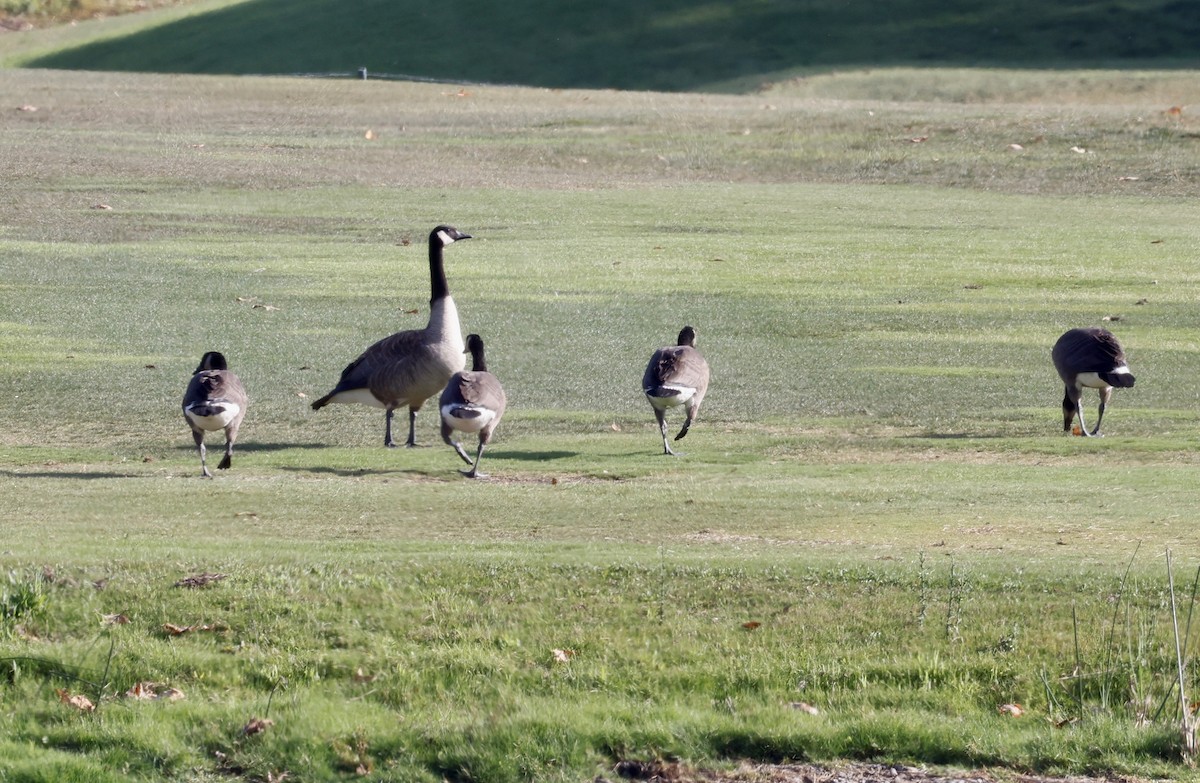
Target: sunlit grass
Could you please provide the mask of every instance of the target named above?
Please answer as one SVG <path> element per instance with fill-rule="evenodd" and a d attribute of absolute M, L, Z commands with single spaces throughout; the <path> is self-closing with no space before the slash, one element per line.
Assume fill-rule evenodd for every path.
<path fill-rule="evenodd" d="M 311 82 L 17 73 L 0 88 L 10 106 L 45 95 L 38 112 L 0 114 L 14 162 L 0 244 L 0 516 L 4 522 L 0 655 L 10 679 L 0 692 L 6 774 L 34 780 L 254 778 L 453 780 L 577 780 L 609 775 L 622 758 L 716 767 L 739 760 L 855 759 L 1194 778 L 1180 758 L 1166 551 L 1186 623 L 1199 543 L 1190 518 L 1199 433 L 1192 179 L 1114 180 L 1113 171 L 1160 171 L 1196 157 L 1182 133 L 1098 159 L 1044 149 L 1073 175 L 1048 174 L 1030 157 L 980 158 L 1005 132 L 959 105 L 831 105 L 786 96 L 771 110 L 760 98 L 484 89 L 465 98 L 441 86 L 362 85 L 362 94 Z M 418 418 L 418 450 L 384 450 L 379 410 L 308 407 L 368 341 L 427 318 L 426 232 L 448 221 L 476 236 L 447 250 L 447 272 L 466 329 L 483 334 L 511 407 L 486 458 L 493 481 L 468 482 L 437 434 L 432 404 Z M 1105 323 L 1122 337 L 1139 384 L 1114 395 L 1101 440 L 1063 437 L 1049 345 L 1069 325 Z M 690 322 L 713 369 L 713 387 L 678 459 L 661 457 L 651 413 L 636 386 L 645 360 Z M 253 399 L 231 470 L 204 481 L 178 405 L 200 354 L 224 351 Z M 141 702 L 122 695 L 142 681 L 179 688 L 183 701 Z M 935 127 L 965 128 L 912 143 L 911 115 Z M 183 576 L 224 574 L 203 590 L 174 586 Z M 57 689 L 94 700 L 92 714 L 62 704 Z M 1004 170 L 986 183 L 959 176 L 976 165 Z M 831 131 L 808 147 L 796 122 Z M 864 176 L 864 166 L 885 156 L 898 167 Z M 1084 135 L 1108 122 L 1082 111 Z M 244 731 L 254 717 L 274 722 L 261 734 Z"/>

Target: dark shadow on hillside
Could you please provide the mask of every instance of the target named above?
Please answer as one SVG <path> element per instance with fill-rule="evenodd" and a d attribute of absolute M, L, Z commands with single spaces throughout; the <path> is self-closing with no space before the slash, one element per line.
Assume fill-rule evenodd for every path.
<path fill-rule="evenodd" d="M 510 4 L 483 0 L 452 0 L 435 4 L 406 0 L 361 0 L 352 4 L 325 0 L 252 0 L 129 35 L 42 57 L 30 65 L 49 68 L 228 74 L 354 74 L 362 66 L 373 74 L 446 80 L 543 86 L 685 91 L 735 79 L 750 82 L 789 69 L 827 70 L 845 66 L 890 65 L 1048 67 L 1150 67 L 1163 62 L 1194 63 L 1200 52 L 1200 4 L 1189 0 L 1078 0 L 1068 3 L 1016 0 L 1005 3 L 979 3 L 975 0 L 894 0 L 884 3 L 849 3 L 844 0 L 736 0 L 702 3 L 691 0 L 613 0 L 607 3 L 563 3 L 556 0 L 519 0 Z"/>

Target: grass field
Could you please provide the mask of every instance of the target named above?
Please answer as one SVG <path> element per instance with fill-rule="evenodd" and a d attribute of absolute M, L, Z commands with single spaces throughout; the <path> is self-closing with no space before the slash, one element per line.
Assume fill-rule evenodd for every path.
<path fill-rule="evenodd" d="M 1200 554 L 1195 526 L 1200 348 L 1197 196 L 1200 126 L 1187 108 L 1200 90 L 1195 73 L 895 71 L 784 81 L 757 95 L 693 95 L 48 71 L 5 71 L 0 90 L 4 158 L 0 227 L 0 661 L 0 769 L 11 780 L 587 780 L 628 759 L 727 769 L 740 761 L 859 759 L 1197 779 L 1183 755 L 1172 603 L 1184 641 L 1186 698 L 1195 695 L 1193 609 Z M 428 317 L 424 235 L 442 221 L 476 236 L 447 250 L 448 276 L 467 330 L 482 333 L 511 408 L 485 460 L 494 480 L 470 483 L 425 410 L 415 450 L 385 450 L 377 410 L 307 407 L 369 341 Z M 1066 327 L 1104 323 L 1122 337 L 1139 384 L 1114 396 L 1102 439 L 1064 438 L 1049 347 Z M 197 359 L 222 349 L 253 397 L 233 469 L 203 481 L 178 402 Z M 713 369 L 713 386 L 679 459 L 664 458 L 638 382 L 646 358 L 690 322 Z M 125 694 L 142 682 L 179 689 L 184 699 L 144 701 Z M 202 572 L 226 577 L 200 590 L 173 585 Z M 62 702 L 86 695 L 94 712 Z"/>

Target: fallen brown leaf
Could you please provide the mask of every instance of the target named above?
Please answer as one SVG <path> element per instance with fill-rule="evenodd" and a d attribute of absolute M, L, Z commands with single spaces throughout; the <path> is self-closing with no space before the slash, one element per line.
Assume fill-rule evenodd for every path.
<path fill-rule="evenodd" d="M 103 615 L 103 624 L 108 625 L 122 625 L 127 624 L 131 621 L 125 614 L 121 613 L 122 614 L 109 614 Z"/>
<path fill-rule="evenodd" d="M 227 575 L 218 573 L 204 573 L 184 578 L 174 583 L 174 587 L 181 587 L 194 588 L 203 587 L 208 585 L 225 579 Z"/>
<path fill-rule="evenodd" d="M 555 662 L 562 663 L 569 662 L 576 654 L 575 650 L 567 649 L 552 649 L 552 658 Z"/>
<path fill-rule="evenodd" d="M 210 624 L 198 624 L 183 626 L 171 623 L 163 623 L 163 630 L 168 634 L 172 636 L 178 636 L 197 631 L 214 631 L 218 630 L 218 626 Z"/>
<path fill-rule="evenodd" d="M 82 712 L 91 712 L 95 710 L 95 705 L 91 700 L 82 695 L 73 695 L 64 689 L 58 689 L 56 692 L 61 702 Z"/>
<path fill-rule="evenodd" d="M 762 623 L 757 621 L 749 621 L 742 624 L 742 628 L 746 629 L 751 631 L 761 627 Z"/>
<path fill-rule="evenodd" d="M 251 736 L 261 733 L 274 725 L 274 721 L 268 718 L 252 718 L 241 730 L 242 735 Z"/>
<path fill-rule="evenodd" d="M 146 682 L 139 682 L 126 691 L 125 697 L 136 700 L 153 700 L 156 696 L 156 690 L 158 686 L 154 683 Z"/>

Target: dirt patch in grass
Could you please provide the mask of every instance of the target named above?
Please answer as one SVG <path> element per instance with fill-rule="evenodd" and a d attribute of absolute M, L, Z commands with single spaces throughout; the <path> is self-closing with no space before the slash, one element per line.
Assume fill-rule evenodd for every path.
<path fill-rule="evenodd" d="M 832 765 L 798 764 L 782 764 L 745 765 L 731 773 L 689 770 L 679 765 L 654 762 L 623 761 L 614 766 L 612 780 L 638 780 L 665 783 L 1145 783 L 1144 779 L 1122 776 L 1100 777 L 1052 777 L 1005 771 L 985 771 L 937 770 L 899 765 L 848 763 Z M 596 783 L 608 780 L 598 777 Z"/>

